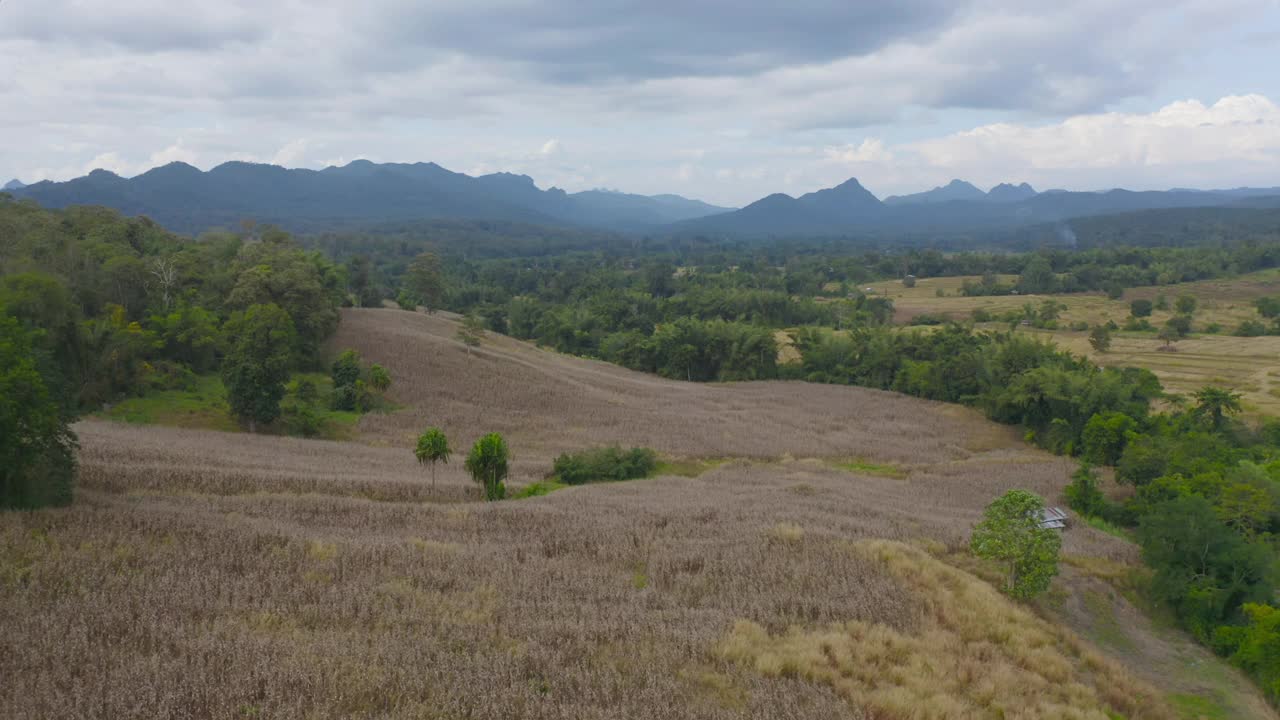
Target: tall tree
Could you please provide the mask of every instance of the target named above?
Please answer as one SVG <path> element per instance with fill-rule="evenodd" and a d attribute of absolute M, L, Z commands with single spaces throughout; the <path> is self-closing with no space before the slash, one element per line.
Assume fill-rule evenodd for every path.
<path fill-rule="evenodd" d="M 469 355 L 471 352 L 471 348 L 479 346 L 485 334 L 485 330 L 483 320 L 477 315 L 473 313 L 468 313 L 463 319 L 456 334 L 457 339 L 465 345 Z"/>
<path fill-rule="evenodd" d="M 408 268 L 405 283 L 411 297 L 424 307 L 429 313 L 433 313 L 442 306 L 444 295 L 443 276 L 439 257 L 435 253 L 425 252 L 417 255 Z"/>
<path fill-rule="evenodd" d="M 465 466 L 475 482 L 481 486 L 486 500 L 499 500 L 506 496 L 504 482 L 508 473 L 509 452 L 503 437 L 497 433 L 490 433 L 478 440 L 471 450 L 465 462 Z"/>
<path fill-rule="evenodd" d="M 1108 352 L 1112 344 L 1112 334 L 1110 329 L 1105 325 L 1094 325 L 1089 336 L 1089 342 L 1095 351 L 1102 353 Z"/>
<path fill-rule="evenodd" d="M 974 528 L 971 538 L 971 549 L 977 556 L 999 562 L 1006 570 L 1005 593 L 1019 599 L 1027 599 L 1047 590 L 1057 570 L 1061 539 L 1056 530 L 1041 527 L 1042 513 L 1045 506 L 1042 498 L 1028 491 L 1015 489 L 1009 491 L 986 507 L 983 520 Z"/>
<path fill-rule="evenodd" d="M 1194 392 L 1194 397 L 1197 404 L 1192 410 L 1192 415 L 1209 421 L 1210 426 L 1216 430 L 1220 429 L 1229 416 L 1242 412 L 1241 395 L 1228 389 L 1212 386 L 1206 386 Z"/>
<path fill-rule="evenodd" d="M 226 335 L 231 340 L 221 368 L 231 412 L 239 419 L 247 423 L 251 432 L 256 431 L 257 425 L 273 422 L 281 414 L 280 401 L 284 397 L 292 363 L 292 348 L 296 340 L 294 325 L 287 312 L 274 304 L 250 306 L 245 312 L 234 314 L 226 323 Z"/>
<path fill-rule="evenodd" d="M 42 363 L 33 333 L 26 330 L 14 319 L 0 310 L 0 507 L 34 507 L 69 503 L 76 464 L 74 454 L 76 439 L 69 427 L 69 420 L 57 398 L 50 393 L 41 370 Z"/>
<path fill-rule="evenodd" d="M 450 458 L 451 450 L 446 435 L 438 427 L 432 427 L 419 436 L 415 450 L 415 455 L 419 463 L 429 465 L 431 469 L 433 495 L 436 487 L 436 463 L 441 462 L 447 464 Z"/>

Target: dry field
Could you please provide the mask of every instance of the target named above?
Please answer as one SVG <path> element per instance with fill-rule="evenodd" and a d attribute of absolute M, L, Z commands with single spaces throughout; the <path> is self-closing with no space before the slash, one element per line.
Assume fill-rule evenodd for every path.
<path fill-rule="evenodd" d="M 1177 634 L 1148 632 L 1124 647 L 1093 646 L 1058 621 L 1080 612 L 1076 585 L 1101 582 L 1072 567 L 1047 601 L 1029 609 L 1013 605 L 954 562 L 984 504 L 1006 488 L 1024 487 L 1057 499 L 1071 464 L 1020 445 L 1010 432 L 962 409 L 853 388 L 781 383 L 710 386 L 670 382 L 493 338 L 470 356 L 453 339 L 449 319 L 392 311 L 352 311 L 336 341 L 391 369 L 401 413 L 364 419 L 361 443 L 329 443 L 89 422 L 80 425 L 84 481 L 73 507 L 0 516 L 0 717 L 31 718 L 941 718 L 1175 718 L 1168 694 L 1200 695 L 1221 706 L 1226 717 L 1275 719 L 1241 678 Z M 435 492 L 410 455 L 411 436 L 427 423 L 442 425 L 459 446 L 486 430 L 505 431 L 518 458 L 516 484 L 539 477 L 562 449 L 604 442 L 641 443 L 678 456 L 733 458 L 696 478 L 674 477 L 565 489 L 545 497 L 488 504 L 468 501 L 470 487 L 452 464 Z M 1084 526 L 1066 532 L 1064 550 L 1081 567 L 1124 568 L 1136 560 L 1133 545 Z M 854 459 L 898 468 L 897 477 L 853 473 L 833 466 Z M 1086 637 L 1103 618 L 1087 612 L 1075 621 Z M 1104 606 L 1120 614 L 1137 612 L 1116 594 Z"/>
<path fill-rule="evenodd" d="M 1251 302 L 1259 297 L 1280 295 L 1280 270 L 1267 270 L 1227 279 L 1128 289 L 1119 300 L 1111 300 L 1101 293 L 1083 293 L 1047 296 L 1033 295 L 990 297 L 965 297 L 960 294 L 963 281 L 981 281 L 979 276 L 918 279 L 914 288 L 906 288 L 898 281 L 883 281 L 867 285 L 876 295 L 892 299 L 895 304 L 895 321 L 900 323 L 922 314 L 935 314 L 966 320 L 975 309 L 985 309 L 995 314 L 1021 309 L 1028 302 L 1037 304 L 1050 297 L 1068 306 L 1062 314 L 1064 324 L 1081 321 L 1097 324 L 1112 320 L 1121 325 L 1129 315 L 1129 303 L 1136 298 L 1154 300 L 1161 295 L 1166 297 L 1171 306 L 1178 295 L 1189 295 L 1197 297 L 1196 326 L 1219 322 L 1228 334 L 1245 320 L 1259 318 Z M 1159 326 L 1172 316 L 1172 312 L 1156 310 L 1150 319 L 1153 325 Z M 1001 275 L 1002 283 L 1014 283 L 1018 276 Z M 938 296 L 940 290 L 946 295 Z"/>
<path fill-rule="evenodd" d="M 1254 416 L 1280 416 L 1280 337 L 1239 338 L 1230 335 L 1244 320 L 1259 318 L 1251 302 L 1258 297 L 1280 295 L 1280 270 L 1267 270 L 1230 279 L 1131 289 L 1119 300 L 1111 300 L 1098 293 L 1046 296 L 960 297 L 961 282 L 979 277 L 920 279 L 914 288 L 904 288 L 900 282 L 882 282 L 868 286 L 895 301 L 895 320 L 903 323 L 923 313 L 966 320 L 974 310 L 982 308 L 996 314 L 1019 309 L 1028 302 L 1038 304 L 1049 296 L 1067 306 L 1060 323 L 1064 328 L 1077 321 L 1099 324 L 1111 320 L 1122 325 L 1129 314 L 1129 301 L 1140 298 L 1151 299 L 1163 294 L 1171 305 L 1178 295 L 1192 295 L 1199 301 L 1194 323 L 1198 329 L 1215 322 L 1222 326 L 1223 334 L 1196 333 L 1189 339 L 1178 342 L 1172 352 L 1162 348 L 1164 343 L 1148 333 L 1117 333 L 1110 353 L 1098 354 L 1089 346 L 1086 333 L 1061 330 L 1052 332 L 1034 331 L 1081 355 L 1086 355 L 1101 365 L 1134 366 L 1152 369 L 1170 392 L 1187 394 L 1208 384 L 1227 386 L 1243 393 L 1247 411 Z M 1170 311 L 1155 311 L 1150 319 L 1157 328 L 1172 316 Z M 1016 276 L 1002 276 L 1002 282 L 1012 282 Z M 939 289 L 947 294 L 938 298 Z"/>

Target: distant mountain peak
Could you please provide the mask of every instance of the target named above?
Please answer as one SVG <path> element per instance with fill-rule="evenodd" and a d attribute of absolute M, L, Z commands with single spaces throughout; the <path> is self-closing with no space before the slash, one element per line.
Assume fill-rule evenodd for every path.
<path fill-rule="evenodd" d="M 87 177 L 89 178 L 102 180 L 107 179 L 113 179 L 122 180 L 123 178 L 117 174 L 111 171 L 99 168 L 97 168 L 89 172 Z"/>
<path fill-rule="evenodd" d="M 908 195 L 887 197 L 883 202 L 887 205 L 905 205 L 962 201 L 975 201 L 984 199 L 986 195 L 977 187 L 966 181 L 958 179 L 952 179 L 948 184 L 936 187 L 928 191 Z"/>
<path fill-rule="evenodd" d="M 15 178 L 7 182 L 0 190 L 8 191 L 11 190 L 17 190 L 27 186 L 26 184 Z"/>
<path fill-rule="evenodd" d="M 1017 185 L 1009 183 L 1002 183 L 997 185 L 990 190 L 987 195 L 990 200 L 1000 202 L 1016 202 L 1033 197 L 1038 193 L 1030 184 L 1023 182 Z"/>

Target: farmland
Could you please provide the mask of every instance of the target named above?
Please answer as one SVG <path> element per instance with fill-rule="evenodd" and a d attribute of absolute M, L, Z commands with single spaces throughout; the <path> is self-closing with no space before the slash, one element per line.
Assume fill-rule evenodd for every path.
<path fill-rule="evenodd" d="M 891 298 L 895 305 L 895 322 L 905 322 L 924 314 L 967 320 L 976 309 L 998 315 L 1052 298 L 1063 305 L 1058 330 L 1048 331 L 1020 327 L 1019 332 L 1036 333 L 1104 366 L 1136 366 L 1152 370 L 1170 392 L 1187 394 L 1208 384 L 1228 386 L 1243 394 L 1246 410 L 1255 416 L 1280 416 L 1280 377 L 1274 363 L 1280 355 L 1280 337 L 1234 337 L 1230 333 L 1246 320 L 1259 317 L 1251 302 L 1260 297 L 1280 295 L 1280 271 L 1269 270 L 1228 279 L 1129 289 L 1115 301 L 1099 293 L 1036 296 L 966 297 L 959 293 L 964 281 L 978 281 L 976 277 L 921 278 L 913 288 L 904 288 L 899 281 L 867 284 L 877 296 Z M 1067 329 L 1074 323 L 1100 324 L 1112 321 L 1122 326 L 1130 313 L 1129 304 L 1134 299 L 1155 300 L 1162 295 L 1171 303 L 1180 295 L 1189 295 L 1198 299 L 1193 336 L 1168 347 L 1152 333 L 1117 332 L 1110 352 L 1098 353 L 1090 347 L 1086 333 Z M 1173 315 L 1171 310 L 1156 310 L 1149 319 L 1157 328 Z M 1221 327 L 1220 333 L 1205 333 L 1200 330 L 1215 323 Z M 1002 276 L 1001 282 L 1012 282 L 1016 276 Z M 1001 322 L 988 327 L 1006 327 Z"/>
<path fill-rule="evenodd" d="M 1029 608 L 1012 604 L 981 580 L 988 571 L 960 552 L 985 503 L 1011 486 L 1031 489 L 1057 502 L 1073 463 L 1024 446 L 1013 429 L 989 423 L 972 410 L 867 389 L 779 382 L 693 384 L 666 380 L 492 336 L 471 353 L 454 340 L 453 318 L 395 311 L 348 310 L 329 350 L 352 348 L 392 371 L 394 412 L 363 415 L 350 443 L 89 421 L 80 423 L 82 474 L 74 506 L 0 516 L 0 669 L 0 715 L 18 717 L 304 717 L 557 718 L 900 717 L 1173 718 L 1188 704 L 1224 717 L 1275 718 L 1243 678 L 1181 635 L 1152 624 L 1124 598 L 1122 579 L 1136 571 L 1136 548 L 1121 539 L 1080 524 L 1064 535 L 1065 573 L 1048 596 Z M 613 443 L 653 447 L 685 475 L 573 488 L 526 500 L 481 504 L 456 460 L 442 468 L 435 489 L 409 450 L 425 425 L 440 425 L 460 446 L 494 429 L 506 435 L 515 454 L 511 483 L 540 481 L 559 452 Z"/>

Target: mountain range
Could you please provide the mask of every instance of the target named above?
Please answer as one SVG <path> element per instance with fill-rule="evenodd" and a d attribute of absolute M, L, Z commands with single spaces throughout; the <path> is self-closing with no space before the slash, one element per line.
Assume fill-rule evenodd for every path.
<path fill-rule="evenodd" d="M 1280 188 L 1239 188 L 1227 190 L 1101 191 L 1036 190 L 1028 184 L 1001 183 L 987 192 L 960 179 L 921 193 L 878 198 L 852 178 L 836 186 L 795 197 L 777 192 L 739 209 L 721 207 L 675 195 L 648 196 L 601 190 L 569 193 L 555 187 L 542 191 L 529 176 L 503 173 L 474 176 L 453 172 L 433 163 L 376 163 L 361 159 L 343 166 L 312 170 L 232 161 L 204 171 L 177 161 L 128 179 L 101 169 L 67 182 L 41 182 L 26 186 L 15 180 L 4 186 L 10 193 L 56 208 L 79 204 L 105 205 L 129 214 L 145 214 L 173 231 L 195 234 L 214 227 L 233 227 L 247 217 L 302 233 L 396 221 L 446 219 L 514 222 L 652 234 L 716 234 L 749 236 L 844 235 L 872 232 L 950 233 L 1028 226 L 1090 216 L 1158 209 L 1202 207 L 1280 207 Z"/>
<path fill-rule="evenodd" d="M 17 190 L 25 187 L 25 184 L 16 179 L 8 181 L 3 187 L 0 187 L 0 191 L 8 191 Z"/>
<path fill-rule="evenodd" d="M 57 208 L 80 204 L 106 205 L 128 214 L 144 214 L 176 232 L 196 233 L 215 227 L 232 227 L 246 217 L 302 232 L 363 223 L 444 218 L 513 221 L 546 225 L 571 225 L 626 231 L 643 231 L 676 222 L 731 210 L 674 195 L 646 196 L 599 190 L 571 193 L 555 188 L 540 190 L 529 176 L 499 173 L 475 177 L 450 171 L 434 163 L 378 164 L 359 159 L 344 166 L 313 170 L 231 161 L 205 172 L 185 163 L 174 162 L 127 179 L 106 170 L 94 170 L 86 176 L 65 182 L 41 182 L 14 189 L 14 194 Z"/>

